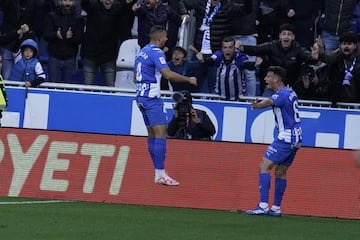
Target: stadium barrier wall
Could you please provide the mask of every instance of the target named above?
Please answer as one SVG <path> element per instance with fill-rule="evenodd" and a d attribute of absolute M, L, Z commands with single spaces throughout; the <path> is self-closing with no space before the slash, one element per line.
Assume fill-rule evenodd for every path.
<path fill-rule="evenodd" d="M 10 127 L 95 133 L 141 136 L 147 136 L 147 131 L 134 97 L 134 93 L 99 93 L 74 90 L 70 91 L 66 90 L 31 88 L 27 91 L 22 87 L 7 87 L 7 94 L 9 101 L 9 105 L 1 120 L 2 126 Z M 206 111 L 216 128 L 216 134 L 212 137 L 217 141 L 252 143 L 271 143 L 276 135 L 274 116 L 271 108 L 251 110 L 250 102 L 236 102 L 195 99 L 192 104 L 195 108 Z M 360 109 L 335 109 L 323 107 L 313 107 L 301 106 L 300 114 L 304 137 L 303 146 L 348 149 L 360 149 L 359 135 Z M 174 113 L 173 108 L 174 101 L 169 97 L 164 97 L 164 109 L 167 113 L 169 122 Z M 99 86 L 90 86 L 95 89 Z"/>
<path fill-rule="evenodd" d="M 169 174 L 182 183 L 177 187 L 168 187 L 154 184 L 153 168 L 147 149 L 147 138 L 140 136 L 125 136 L 10 128 L 1 128 L 0 137 L 0 195 L 5 196 L 104 202 L 179 207 L 227 210 L 245 210 L 253 208 L 258 202 L 258 164 L 267 145 L 257 144 L 222 142 L 209 142 L 169 139 L 168 144 L 166 166 Z M 360 169 L 356 167 L 352 150 L 346 150 L 303 147 L 299 150 L 295 162 L 288 172 L 288 184 L 282 208 L 284 214 L 306 215 L 355 219 L 359 219 L 360 194 L 359 190 Z M 272 193 L 270 199 L 274 198 Z"/>

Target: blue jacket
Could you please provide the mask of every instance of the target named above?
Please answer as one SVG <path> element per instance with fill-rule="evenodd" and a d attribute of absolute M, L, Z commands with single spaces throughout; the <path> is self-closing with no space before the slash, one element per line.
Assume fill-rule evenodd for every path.
<path fill-rule="evenodd" d="M 16 81 L 28 81 L 32 82 L 37 77 L 35 73 L 35 67 L 38 62 L 38 59 L 34 58 L 29 59 L 27 60 L 23 58 L 16 63 L 15 63 L 12 69 L 11 73 L 9 77 L 9 80 Z"/>
<path fill-rule="evenodd" d="M 199 76 L 200 74 L 199 72 L 205 71 L 199 61 L 193 61 L 185 60 L 183 65 L 179 66 L 175 66 L 173 62 L 168 62 L 169 68 L 173 71 L 179 74 L 186 76 Z M 173 86 L 173 91 L 189 90 L 191 92 L 200 92 L 199 86 L 195 86 L 186 82 L 171 82 L 172 88 Z"/>

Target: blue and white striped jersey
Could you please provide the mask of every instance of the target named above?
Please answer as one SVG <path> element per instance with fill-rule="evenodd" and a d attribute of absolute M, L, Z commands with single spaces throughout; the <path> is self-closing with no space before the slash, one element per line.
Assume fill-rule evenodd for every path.
<path fill-rule="evenodd" d="M 291 88 L 284 87 L 270 97 L 274 103 L 273 110 L 275 118 L 276 126 L 279 132 L 278 135 L 278 139 L 283 141 L 287 143 L 290 143 L 294 145 L 299 145 L 302 141 L 302 132 L 298 107 L 298 98 L 296 94 Z"/>
<path fill-rule="evenodd" d="M 248 60 L 247 56 L 239 51 L 235 51 L 233 60 L 230 64 L 225 64 L 223 58 L 223 54 L 221 50 L 214 52 L 214 54 L 210 57 L 214 60 L 216 69 L 216 79 L 215 92 L 220 95 L 222 99 L 229 100 L 238 100 L 240 95 L 241 97 L 246 89 L 245 80 L 244 82 L 242 67 L 244 62 Z"/>
<path fill-rule="evenodd" d="M 168 68 L 165 55 L 161 49 L 154 45 L 149 44 L 142 48 L 135 58 L 134 73 L 136 77 L 136 96 L 141 96 L 145 97 L 154 98 L 160 97 L 160 87 L 161 75 L 160 70 L 164 68 Z"/>

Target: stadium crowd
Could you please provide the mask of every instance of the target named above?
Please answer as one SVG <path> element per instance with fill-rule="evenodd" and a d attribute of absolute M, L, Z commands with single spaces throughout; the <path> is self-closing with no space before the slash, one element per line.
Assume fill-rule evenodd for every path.
<path fill-rule="evenodd" d="M 121 43 L 134 37 L 132 31 L 135 15 L 138 21 L 137 34 L 138 43 L 142 48 L 149 40 L 149 29 L 154 25 L 165 25 L 168 30 L 168 40 L 164 49 L 171 70 L 181 74 L 191 76 L 195 74 L 198 80 L 198 86 L 172 85 L 163 78 L 162 89 L 188 90 L 194 92 L 219 94 L 223 100 L 237 100 L 242 96 L 270 96 L 264 80 L 268 67 L 272 65 L 283 66 L 287 71 L 286 83 L 296 91 L 300 99 L 356 103 L 360 103 L 360 63 L 358 43 L 358 33 L 360 33 L 360 4 L 358 0 L 193 0 L 4 0 L 0 0 L 0 49 L 3 60 L 2 75 L 5 80 L 30 81 L 29 86 L 36 86 L 44 81 L 64 83 L 100 84 L 114 87 L 116 74 L 116 61 Z M 177 46 L 179 28 L 183 20 L 188 21 L 194 20 L 194 26 L 191 30 L 193 37 L 192 45 L 187 49 Z M 25 58 L 25 49 L 32 52 L 31 58 Z M 235 41 L 224 40 L 230 37 Z"/>

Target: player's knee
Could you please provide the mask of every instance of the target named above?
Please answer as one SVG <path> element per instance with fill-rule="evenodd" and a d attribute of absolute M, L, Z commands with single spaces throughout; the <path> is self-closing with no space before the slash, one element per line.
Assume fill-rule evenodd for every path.
<path fill-rule="evenodd" d="M 277 166 L 275 169 L 275 174 L 276 178 L 280 178 L 285 179 L 286 177 L 286 171 L 287 167 L 283 166 L 279 165 L 281 166 Z"/>
<path fill-rule="evenodd" d="M 265 158 L 263 158 L 260 164 L 259 169 L 260 173 L 265 173 L 270 171 L 274 165 L 275 164 L 271 161 Z"/>

